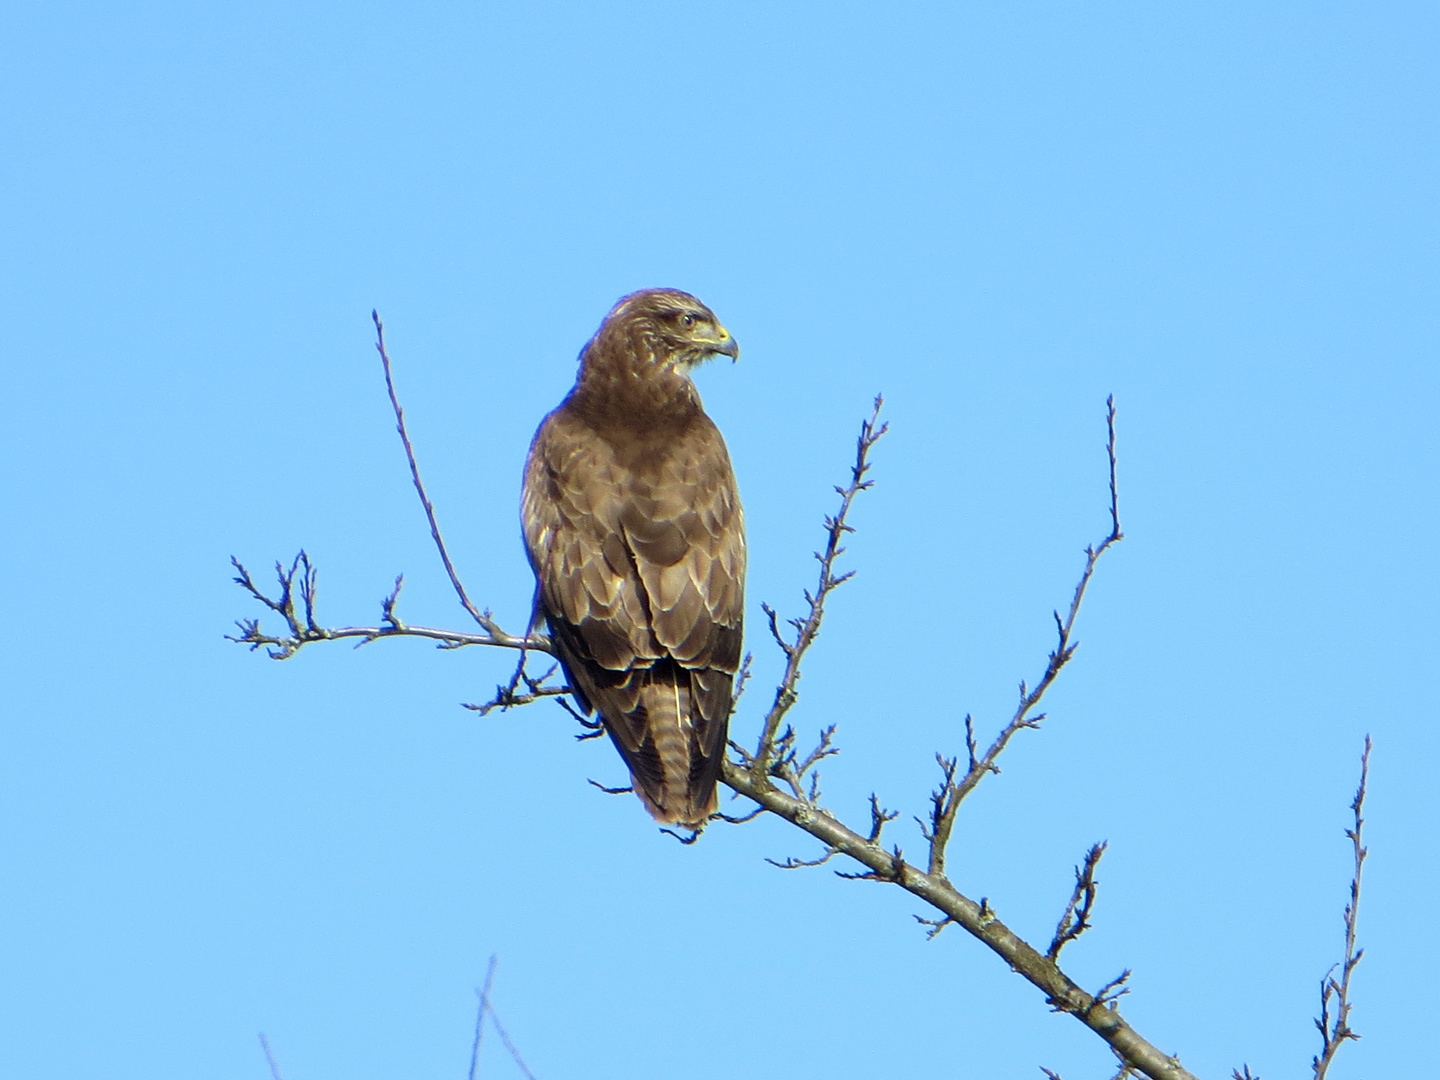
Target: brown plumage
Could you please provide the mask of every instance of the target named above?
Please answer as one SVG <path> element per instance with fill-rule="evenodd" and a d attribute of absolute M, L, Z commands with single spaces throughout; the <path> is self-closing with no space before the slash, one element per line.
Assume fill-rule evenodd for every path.
<path fill-rule="evenodd" d="M 524 538 L 537 579 L 536 622 L 544 618 L 575 697 L 587 713 L 596 710 L 629 769 L 634 790 L 657 821 L 699 827 L 713 811 L 741 645 L 746 555 L 742 512 L 724 439 L 704 411 L 688 372 L 713 355 L 739 356 L 735 342 L 703 303 L 681 291 L 658 289 L 636 292 L 618 301 L 582 352 L 576 384 L 559 407 L 545 418 L 534 437 L 526 464 L 521 509 Z"/>

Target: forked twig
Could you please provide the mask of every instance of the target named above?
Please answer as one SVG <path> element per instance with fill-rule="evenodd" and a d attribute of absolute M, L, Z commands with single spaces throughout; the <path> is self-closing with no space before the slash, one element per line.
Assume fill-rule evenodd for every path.
<path fill-rule="evenodd" d="M 1106 841 L 1091 846 L 1081 865 L 1075 868 L 1076 883 L 1068 904 L 1057 925 L 1056 931 L 1046 955 L 1052 961 L 1056 961 L 1065 945 L 1075 940 L 1093 924 L 1088 921 L 1095 901 L 1098 882 L 1094 880 L 1094 872 L 1107 846 Z"/>
<path fill-rule="evenodd" d="M 954 760 L 941 757 L 942 781 L 932 797 L 933 805 L 931 820 L 925 831 L 930 846 L 928 873 L 944 874 L 946 850 L 959 806 L 987 774 L 1000 772 L 995 762 L 1016 733 L 1025 728 L 1037 728 L 1046 715 L 1033 713 L 1060 672 L 1073 656 L 1078 644 L 1073 639 L 1073 630 L 1087 588 L 1099 560 L 1111 546 L 1123 539 L 1118 512 L 1118 493 L 1116 473 L 1115 408 L 1112 394 L 1106 401 L 1107 442 L 1111 530 L 1099 544 L 1085 547 L 1085 562 L 1066 615 L 1062 617 L 1058 611 L 1053 613 L 1057 634 L 1057 642 L 1039 682 L 1029 689 L 1023 680 L 1019 687 L 1019 701 L 1010 720 L 983 755 L 977 757 L 971 720 L 966 717 L 966 734 L 969 768 L 962 778 L 955 780 L 956 766 Z"/>
<path fill-rule="evenodd" d="M 494 621 L 489 611 L 479 611 L 469 598 L 455 570 L 437 522 L 433 506 L 422 481 L 393 380 L 392 368 L 385 342 L 383 324 L 376 311 L 371 311 L 376 330 L 376 349 L 380 356 L 388 395 L 413 482 L 429 525 L 432 538 L 459 601 L 485 633 L 475 634 L 402 624 L 395 610 L 404 576 L 397 576 L 393 590 L 382 603 L 382 618 L 378 626 L 319 627 L 314 618 L 314 598 L 318 574 L 303 549 L 287 571 L 279 562 L 275 566 L 281 594 L 273 599 L 257 587 L 244 566 L 233 555 L 231 561 L 238 575 L 233 579 L 256 600 L 284 618 L 289 632 L 281 637 L 264 633 L 257 619 L 238 619 L 239 635 L 226 637 L 254 649 L 265 648 L 272 659 L 287 659 L 307 643 L 355 638 L 358 647 L 386 637 L 418 637 L 434 640 L 439 648 L 448 649 L 477 645 L 497 646 L 519 650 L 522 658 L 508 696 L 499 693 L 494 701 L 476 711 L 527 703 L 541 697 L 561 695 L 563 689 L 531 687 L 529 694 L 517 694 L 520 681 L 531 682 L 522 672 L 527 651 L 553 652 L 547 636 L 533 631 L 521 637 L 507 633 Z M 304 614 L 295 608 L 297 573 Z"/>
<path fill-rule="evenodd" d="M 402 623 L 394 612 L 403 578 L 397 578 L 395 587 L 382 603 L 382 619 L 377 626 L 320 627 L 315 620 L 315 601 L 319 573 L 303 549 L 288 568 L 277 562 L 276 571 L 279 593 L 273 599 L 257 586 L 246 567 L 232 556 L 231 563 L 237 574 L 233 580 L 264 606 L 280 615 L 285 622 L 287 632 L 282 635 L 266 634 L 258 619 L 237 619 L 238 635 L 226 635 L 227 639 L 247 646 L 253 651 L 264 647 L 273 660 L 289 659 L 305 645 L 323 641 L 355 640 L 357 648 L 383 638 L 410 637 L 431 640 L 442 650 L 481 645 L 549 653 L 551 648 L 548 638 L 540 634 L 518 637 L 499 630 L 494 633 L 471 633 Z M 297 588 L 302 601 L 302 608 L 297 610 L 295 603 Z"/>
<path fill-rule="evenodd" d="M 525 670 L 526 653 L 522 649 L 521 656 L 509 684 L 497 686 L 495 695 L 487 702 L 480 704 L 462 703 L 463 707 L 484 716 L 496 709 L 503 711 L 528 704 L 549 697 L 561 697 L 571 693 L 569 686 L 546 686 L 546 682 L 560 669 L 558 663 L 550 667 L 544 674 L 537 678 L 530 677 Z M 527 688 L 525 692 L 519 692 L 519 685 L 522 681 Z"/>
<path fill-rule="evenodd" d="M 490 993 L 497 964 L 497 956 L 491 955 L 483 989 L 476 989 L 479 1005 L 468 1080 L 476 1080 L 484 1020 L 488 1017 L 513 1061 L 528 1080 L 536 1080 L 534 1075 L 521 1057 L 516 1046 L 501 1022 L 490 1000 Z"/>
<path fill-rule="evenodd" d="M 488 1007 L 488 1000 L 498 960 L 497 955 L 491 954 L 483 987 L 477 990 L 479 1001 L 468 1079 L 476 1080 L 485 1018 Z"/>

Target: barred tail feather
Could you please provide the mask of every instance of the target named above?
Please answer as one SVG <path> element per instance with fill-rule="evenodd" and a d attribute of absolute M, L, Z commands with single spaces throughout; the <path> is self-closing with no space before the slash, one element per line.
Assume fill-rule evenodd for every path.
<path fill-rule="evenodd" d="M 650 754 L 639 770 L 632 768 L 632 785 L 651 816 L 660 823 L 699 827 L 718 806 L 715 779 L 718 769 L 709 767 L 696 726 L 697 718 L 688 673 L 671 668 L 666 677 L 657 678 L 641 691 L 640 709 L 644 711 Z"/>

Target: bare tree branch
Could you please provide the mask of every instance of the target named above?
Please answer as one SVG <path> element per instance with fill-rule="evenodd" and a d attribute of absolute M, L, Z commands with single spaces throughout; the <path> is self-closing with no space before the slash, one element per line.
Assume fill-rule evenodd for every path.
<path fill-rule="evenodd" d="M 604 785 L 590 778 L 587 782 L 601 791 L 606 794 L 615 795 L 627 794 L 633 792 L 633 786 L 629 785 L 618 787 L 612 787 Z"/>
<path fill-rule="evenodd" d="M 818 865 L 839 854 L 860 863 L 860 872 L 841 876 L 896 884 L 929 905 L 939 917 L 923 920 L 933 936 L 950 923 L 962 926 L 1040 990 L 1054 1010 L 1070 1013 L 1105 1040 L 1121 1061 L 1121 1076 L 1134 1069 L 1155 1080 L 1194 1080 L 1178 1061 L 1143 1039 L 1119 1014 L 1115 1001 L 1126 992 L 1127 970 L 1093 995 L 1080 988 L 1055 963 L 1061 949 L 1086 929 L 1094 898 L 1093 870 L 1103 846 L 1097 844 L 1077 873 L 1077 887 L 1045 956 L 1004 925 L 983 896 L 978 903 L 961 893 L 944 875 L 944 854 L 959 804 L 987 773 L 999 771 L 995 761 L 1016 732 L 1042 722 L 1036 707 L 1077 648 L 1072 633 L 1086 589 L 1100 556 L 1122 537 L 1118 515 L 1113 398 L 1107 401 L 1111 531 L 1100 544 L 1086 549 L 1086 561 L 1066 615 L 1055 614 L 1057 642 L 1034 689 L 1021 683 L 1019 701 L 1010 721 L 984 753 L 979 753 L 971 719 L 966 717 L 967 769 L 961 777 L 957 759 L 938 756 L 942 772 L 928 824 L 921 824 L 929 845 L 928 871 L 908 863 L 898 845 L 887 849 L 879 842 L 884 825 L 896 816 L 871 797 L 871 826 L 867 835 L 848 828 L 820 805 L 817 764 L 835 753 L 832 726 L 823 730 L 815 747 L 803 756 L 797 749 L 794 729 L 783 722 L 797 699 L 802 660 L 818 635 L 829 594 L 851 576 L 834 572 L 855 496 L 870 487 L 868 454 L 888 428 L 878 420 L 882 401 L 877 397 L 871 415 L 862 425 L 849 485 L 835 488 L 841 499 L 837 513 L 824 521 L 827 535 L 814 591 L 805 591 L 806 617 L 789 620 L 787 633 L 773 610 L 765 607 L 770 631 L 787 660 L 753 754 L 732 743 L 736 757 L 723 763 L 721 781 L 757 804 L 753 814 L 723 819 L 739 822 L 767 810 L 820 840 L 824 853 L 815 860 L 788 859 L 777 866 Z M 377 316 L 377 346 L 413 480 L 438 549 L 461 603 L 486 633 L 469 634 L 404 626 L 394 613 L 399 584 L 384 605 L 381 626 L 322 630 L 314 620 L 315 573 L 304 553 L 287 571 L 277 567 L 281 596 L 272 599 L 257 588 L 239 563 L 237 580 L 257 601 L 283 617 L 290 633 L 282 638 L 263 635 L 257 622 L 241 622 L 241 642 L 283 658 L 312 641 L 352 637 L 366 641 L 403 634 L 430 637 L 445 649 L 477 644 L 550 652 L 550 642 L 541 635 L 510 636 L 470 603 L 444 547 L 431 504 L 423 488 L 394 387 L 380 323 Z M 579 716 L 556 688 L 525 675 L 522 662 L 507 686 L 498 687 L 494 700 L 476 709 L 506 708 L 551 695 L 586 727 L 586 738 L 601 734 L 598 725 Z M 497 1020 L 496 1025 L 520 1067 L 529 1075 Z M 482 999 L 481 1013 L 495 1019 L 493 1007 Z M 684 843 L 695 842 L 699 831 L 687 837 L 671 833 Z M 302 610 L 296 608 L 297 581 Z"/>
<path fill-rule="evenodd" d="M 1345 831 L 1351 842 L 1353 854 L 1353 869 L 1349 900 L 1344 910 L 1345 949 L 1342 961 L 1330 969 L 1321 982 L 1321 1009 L 1315 1023 L 1322 1036 L 1321 1053 L 1311 1060 L 1314 1080 L 1325 1080 L 1328 1069 L 1341 1045 L 1350 1040 L 1358 1040 L 1360 1036 L 1349 1025 L 1350 1002 L 1349 995 L 1350 977 L 1363 956 L 1363 949 L 1356 948 L 1356 932 L 1363 865 L 1368 853 L 1362 842 L 1363 806 L 1368 778 L 1368 761 L 1371 750 L 1371 740 L 1367 734 L 1362 752 L 1360 778 L 1355 797 L 1351 805 L 1354 825 Z M 1341 971 L 1338 980 L 1333 976 L 1337 968 Z"/>
<path fill-rule="evenodd" d="M 516 1065 L 528 1080 L 536 1080 L 536 1078 L 519 1054 L 518 1050 L 499 1018 L 492 1005 L 486 1002 L 486 1010 L 503 1044 Z"/>
<path fill-rule="evenodd" d="M 491 620 L 488 612 L 481 614 L 471 602 L 453 566 L 438 526 L 433 507 L 422 482 L 411 442 L 405 424 L 403 411 L 394 388 L 391 362 L 386 348 L 383 324 L 376 310 L 372 310 L 372 320 L 376 329 L 376 348 L 381 358 L 387 391 L 396 420 L 397 430 L 404 448 L 413 483 L 429 523 L 432 537 L 453 587 L 463 607 L 480 626 L 492 635 L 499 629 Z"/>
<path fill-rule="evenodd" d="M 933 795 L 932 822 L 926 831 L 930 846 L 928 871 L 932 874 L 944 874 L 945 851 L 959 806 L 987 774 L 1000 772 L 996 761 L 1014 735 L 1024 728 L 1037 728 L 1046 716 L 1033 713 L 1060 672 L 1073 656 L 1078 644 L 1073 639 L 1073 629 L 1088 585 L 1100 558 L 1113 545 L 1123 539 L 1118 512 L 1118 492 L 1116 476 L 1115 408 L 1113 396 L 1107 397 L 1106 410 L 1111 530 L 1101 543 L 1085 548 L 1086 559 L 1067 613 L 1063 618 L 1058 611 L 1053 613 L 1057 634 L 1057 642 L 1039 682 L 1030 690 L 1024 681 L 1020 683 L 1018 704 L 1010 720 L 983 755 L 977 758 L 971 718 L 966 716 L 966 738 L 970 766 L 958 782 L 954 778 L 956 767 L 954 760 L 941 757 L 942 782 Z"/>
<path fill-rule="evenodd" d="M 1112 1005 L 1115 983 L 1104 988 L 1105 998 L 1084 991 L 1048 958 L 1030 946 L 1000 921 L 988 904 L 978 903 L 961 894 L 946 877 L 926 873 L 836 820 L 822 810 L 783 791 L 729 760 L 721 777 L 728 785 L 818 839 L 827 847 L 860 863 L 875 880 L 892 881 L 970 933 L 1045 994 L 1048 1003 L 1060 1011 L 1070 1013 L 1106 1041 L 1124 1061 L 1154 1080 L 1194 1080 L 1175 1058 L 1160 1051 L 1131 1028 Z"/>
<path fill-rule="evenodd" d="M 932 798 L 931 821 L 920 825 L 930 847 L 928 871 L 909 864 L 898 847 L 887 850 L 878 842 L 881 828 L 892 816 L 871 796 L 872 829 L 866 837 L 842 824 L 797 783 L 793 775 L 793 729 L 777 734 L 783 716 L 793 704 L 803 656 L 818 633 L 825 595 L 840 581 L 831 570 L 843 532 L 853 531 L 843 520 L 855 495 L 870 484 L 864 480 L 868 451 L 885 431 L 874 412 L 862 427 L 850 488 L 837 489 L 842 496 L 841 513 L 826 521 L 829 543 L 822 561 L 821 588 L 805 596 L 810 607 L 808 619 L 792 621 L 796 637 L 787 640 L 772 610 L 766 609 L 772 634 L 787 659 L 786 668 L 754 755 L 739 752 L 737 760 L 725 762 L 722 782 L 822 841 L 826 851 L 813 865 L 842 853 L 860 863 L 864 870 L 842 877 L 895 883 L 941 912 L 941 919 L 922 919 L 932 938 L 951 922 L 964 927 L 1041 990 L 1054 1009 L 1071 1013 L 1107 1041 L 1124 1067 L 1137 1069 L 1156 1080 L 1185 1080 L 1192 1076 L 1174 1059 L 1144 1040 L 1119 1015 L 1114 1001 L 1125 992 L 1128 970 L 1093 995 L 1079 988 L 1055 963 L 1060 949 L 1086 929 L 1094 892 L 1093 871 L 1103 847 L 1097 845 L 1077 874 L 1078 894 L 1058 927 L 1052 955 L 1042 955 L 1002 924 L 983 898 L 978 904 L 961 894 L 944 875 L 944 854 L 959 803 L 988 772 L 999 772 L 994 761 L 1019 729 L 1036 726 L 1044 718 L 1032 713 L 1076 649 L 1072 631 L 1088 584 L 1100 556 L 1121 538 L 1115 470 L 1114 398 L 1107 399 L 1107 455 L 1109 466 L 1111 531 L 1099 545 L 1086 548 L 1086 561 L 1066 615 L 1055 614 L 1058 642 L 1035 689 L 1021 686 L 1020 701 L 1010 722 L 983 756 L 977 755 L 971 720 L 966 720 L 969 770 L 957 781 L 958 761 L 938 756 L 943 782 Z M 808 863 L 792 858 L 776 865 L 791 869 Z M 784 781 L 788 792 L 772 784 L 771 777 Z M 828 729 L 821 746 L 828 747 Z"/>
<path fill-rule="evenodd" d="M 434 508 L 424 486 L 393 381 L 392 367 L 384 339 L 384 326 L 376 311 L 371 311 L 386 387 L 414 486 L 427 519 L 433 541 L 460 603 L 484 632 L 476 634 L 402 624 L 395 611 L 404 576 L 397 576 L 393 590 L 382 603 L 382 617 L 378 626 L 319 627 L 315 621 L 314 602 L 317 573 L 303 549 L 287 571 L 278 561 L 276 567 L 280 594 L 272 599 L 256 586 L 246 568 L 233 555 L 231 561 L 238 574 L 235 579 L 253 598 L 285 619 L 289 634 L 278 636 L 263 633 L 259 620 L 238 619 L 239 636 L 226 636 L 255 650 L 264 647 L 272 659 L 287 659 L 305 645 L 327 640 L 357 639 L 357 647 L 385 637 L 419 637 L 436 641 L 439 648 L 450 649 L 477 644 L 517 649 L 523 654 L 508 697 L 500 694 L 491 704 L 477 708 L 483 713 L 494 707 L 506 708 L 566 692 L 554 688 L 541 691 L 532 688 L 529 696 L 516 694 L 520 680 L 528 682 L 523 673 L 526 651 L 553 652 L 547 636 L 534 632 L 519 637 L 505 632 L 494 620 L 489 610 L 479 611 L 470 600 L 454 568 L 436 519 Z M 297 575 L 304 613 L 297 612 L 294 601 Z"/>
<path fill-rule="evenodd" d="M 801 662 L 818 635 L 823 618 L 825 601 L 831 592 L 853 576 L 853 572 L 834 574 L 834 563 L 845 550 L 841 543 L 845 534 L 854 531 L 845 522 L 856 496 L 874 484 L 865 478 L 870 468 L 868 453 L 888 430 L 888 423 L 878 422 L 884 398 L 877 394 L 870 418 L 863 422 L 857 444 L 850 485 L 834 488 L 842 498 L 837 513 L 824 519 L 828 539 L 823 552 L 814 553 L 820 567 L 815 590 L 803 592 L 808 611 L 805 618 L 788 620 L 795 634 L 789 640 L 779 628 L 775 611 L 767 605 L 761 605 L 767 616 L 770 632 L 786 657 L 786 665 L 771 707 L 764 720 L 756 751 L 749 761 L 749 769 L 759 778 L 770 768 L 774 756 L 776 735 L 787 713 L 797 699 Z"/>
<path fill-rule="evenodd" d="M 259 1040 L 263 1051 L 273 1080 L 283 1080 L 277 1063 L 265 1033 L 261 1032 L 259 1035 Z"/>
<path fill-rule="evenodd" d="M 838 852 L 834 849 L 827 849 L 825 853 L 816 859 L 806 860 L 788 857 L 782 862 L 767 857 L 765 861 L 781 869 L 792 869 L 814 867 L 824 864 Z"/>
<path fill-rule="evenodd" d="M 249 646 L 252 651 L 264 647 L 271 659 L 288 659 L 304 646 L 315 642 L 354 639 L 358 647 L 382 638 L 413 637 L 436 641 L 438 648 L 451 649 L 475 645 L 492 646 L 547 653 L 552 651 L 548 637 L 537 633 L 524 638 L 509 634 L 497 627 L 494 632 L 473 633 L 404 624 L 394 612 L 403 578 L 397 578 L 396 586 L 382 603 L 382 619 L 377 626 L 320 627 L 315 620 L 315 602 L 318 572 L 303 549 L 288 569 L 278 561 L 275 566 L 279 592 L 273 599 L 257 586 L 245 566 L 232 556 L 231 562 L 237 573 L 234 580 L 257 601 L 283 618 L 288 632 L 278 636 L 264 633 L 258 619 L 237 619 L 240 635 L 226 635 L 227 639 Z M 298 589 L 302 607 L 298 611 L 295 602 Z"/>
<path fill-rule="evenodd" d="M 1089 849 L 1081 866 L 1075 868 L 1076 884 L 1069 902 L 1059 922 L 1046 956 L 1052 961 L 1056 961 L 1065 945 L 1076 939 L 1092 925 L 1088 920 L 1096 897 L 1097 883 L 1094 879 L 1094 872 L 1108 844 L 1102 841 Z"/>
<path fill-rule="evenodd" d="M 468 1080 L 476 1080 L 483 1033 L 483 1027 L 488 1004 L 489 995 L 497 965 L 498 957 L 493 953 L 489 961 L 483 988 L 476 991 L 479 998 L 479 1003 L 469 1071 Z"/>
<path fill-rule="evenodd" d="M 537 1080 L 521 1057 L 515 1045 L 500 1020 L 490 1000 L 490 994 L 498 958 L 493 954 L 490 959 L 483 989 L 477 989 L 476 993 L 479 1000 L 476 1027 L 468 1076 L 470 1080 L 476 1080 L 478 1073 L 479 1054 L 482 1038 L 484 1021 L 488 1016 L 503 1044 L 522 1074 L 530 1080 Z"/>
<path fill-rule="evenodd" d="M 488 702 L 481 704 L 462 703 L 463 707 L 484 716 L 496 709 L 503 711 L 535 702 L 544 698 L 563 697 L 571 692 L 568 686 L 544 685 L 559 669 L 558 663 L 553 665 L 542 675 L 537 678 L 530 677 L 525 670 L 527 653 L 523 651 L 509 684 L 497 686 L 495 695 Z M 519 685 L 522 681 L 527 689 L 523 693 L 519 691 Z"/>
<path fill-rule="evenodd" d="M 743 815 L 728 815 L 724 813 L 716 813 L 713 817 L 731 824 L 744 824 L 757 818 L 765 812 L 764 807 L 758 806 L 749 812 Z"/>
<path fill-rule="evenodd" d="M 1129 969 L 1124 969 L 1119 976 L 1104 985 L 1093 997 L 1098 1005 L 1110 1005 L 1120 997 L 1129 993 L 1129 989 L 1125 986 L 1132 974 Z M 1065 1011 L 1057 1006 L 1056 1011 Z"/>

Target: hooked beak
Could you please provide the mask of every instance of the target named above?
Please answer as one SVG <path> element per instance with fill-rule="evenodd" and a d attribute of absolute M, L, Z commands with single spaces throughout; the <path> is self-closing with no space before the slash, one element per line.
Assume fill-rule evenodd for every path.
<path fill-rule="evenodd" d="M 734 361 L 738 360 L 739 352 L 738 344 L 725 328 L 717 325 L 718 339 L 715 344 L 710 347 L 710 351 L 716 354 L 729 356 Z"/>

